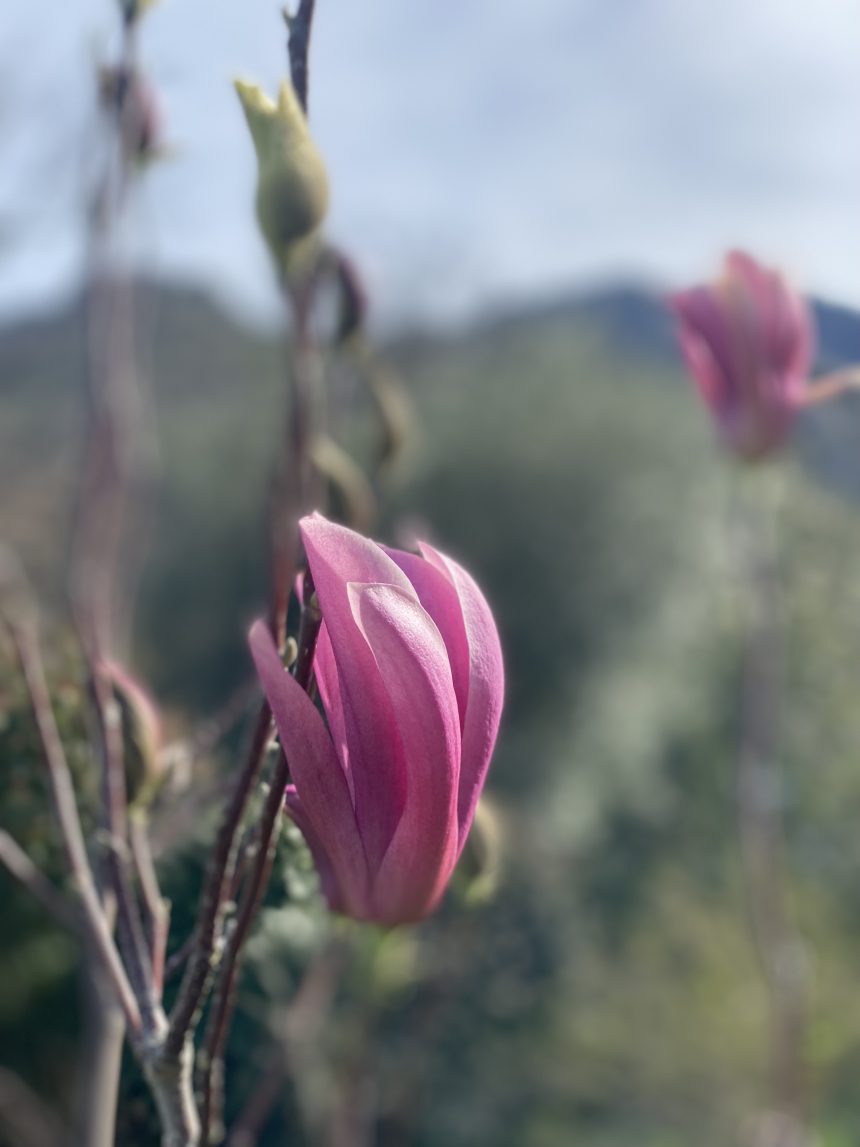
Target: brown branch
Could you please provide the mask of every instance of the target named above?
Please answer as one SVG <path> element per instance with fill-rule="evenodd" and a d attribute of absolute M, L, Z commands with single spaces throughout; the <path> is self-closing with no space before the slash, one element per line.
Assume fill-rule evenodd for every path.
<path fill-rule="evenodd" d="M 170 1027 L 166 1041 L 167 1054 L 178 1055 L 196 1021 L 197 1014 L 212 970 L 212 958 L 220 926 L 223 906 L 230 883 L 237 850 L 239 829 L 271 735 L 271 712 L 265 700 L 261 705 L 246 761 L 239 775 L 219 829 L 202 894 L 191 955 L 186 966 L 176 1002 L 170 1016 Z"/>
<path fill-rule="evenodd" d="M 165 983 L 171 982 L 182 970 L 189 958 L 193 949 L 194 934 L 188 937 L 172 955 L 166 959 L 163 977 Z"/>
<path fill-rule="evenodd" d="M 84 1022 L 83 1042 L 79 1054 L 77 1096 L 76 1142 L 85 1147 L 113 1147 L 115 1140 L 117 1107 L 125 1031 L 122 1013 L 112 993 L 107 990 L 98 964 L 91 959 L 85 959 L 81 971 L 81 991 Z"/>
<path fill-rule="evenodd" d="M 146 925 L 149 944 L 153 986 L 157 999 L 161 998 L 164 982 L 165 958 L 170 916 L 169 904 L 161 895 L 148 838 L 147 823 L 144 817 L 133 813 L 130 818 L 130 842 L 133 861 L 146 914 Z"/>
<path fill-rule="evenodd" d="M 118 940 L 130 981 L 143 1011 L 144 1026 L 149 1033 L 158 1032 L 162 1023 L 153 980 L 153 972 L 141 915 L 132 887 L 128 869 L 129 847 L 128 824 L 121 717 L 110 680 L 103 671 L 97 649 L 92 649 L 90 664 L 90 685 L 102 757 L 102 829 L 105 848 L 103 862 L 105 879 L 116 901 Z"/>
<path fill-rule="evenodd" d="M 312 281 L 295 287 L 285 281 L 283 288 L 285 301 L 294 318 L 295 335 L 289 358 L 288 371 L 289 399 L 284 440 L 286 448 L 279 456 L 273 471 L 269 494 L 271 590 L 270 627 L 278 648 L 283 649 L 286 638 L 287 607 L 298 562 L 299 548 L 298 522 L 303 515 L 313 509 L 319 495 L 312 458 L 313 445 L 319 429 L 320 415 L 318 398 L 319 382 L 319 358 L 311 336 L 311 302 L 316 283 Z"/>
<path fill-rule="evenodd" d="M 7 831 L 0 829 L 0 861 L 7 870 L 48 912 L 59 925 L 74 933 L 81 933 L 81 920 L 66 898 L 33 862 L 29 856 Z"/>
<path fill-rule="evenodd" d="M 310 339 L 309 291 L 306 287 L 292 294 L 285 285 L 285 295 L 292 303 L 296 317 L 296 344 L 290 367 L 291 398 L 286 450 L 277 461 L 270 490 L 269 535 L 271 562 L 271 597 L 270 626 L 279 648 L 285 647 L 287 608 L 297 562 L 298 518 L 309 505 L 312 491 L 310 479 L 310 448 L 313 432 L 316 357 Z M 248 756 L 236 784 L 215 844 L 199 911 L 193 954 L 189 959 L 171 1016 L 166 1048 L 176 1055 L 194 1024 L 212 972 L 212 959 L 222 918 L 222 907 L 228 895 L 235 866 L 240 827 L 271 733 L 271 714 L 267 703 L 263 702 Z"/>
<path fill-rule="evenodd" d="M 301 105 L 307 115 L 308 105 L 308 59 L 315 0 L 300 0 L 295 15 L 291 15 L 287 9 L 282 10 L 288 31 L 288 54 L 292 84 Z"/>
<path fill-rule="evenodd" d="M 143 474 L 140 428 L 141 405 L 135 375 L 133 288 L 126 276 L 107 275 L 112 225 L 123 208 L 134 177 L 135 157 L 132 145 L 138 115 L 132 88 L 136 74 L 135 20 L 130 19 L 124 24 L 122 49 L 113 96 L 110 154 L 103 173 L 90 238 L 89 322 L 87 372 L 88 425 L 81 479 L 71 541 L 69 591 L 72 613 L 88 673 L 95 732 L 101 760 L 101 840 L 105 847 L 98 876 L 116 901 L 118 939 L 129 981 L 141 1007 L 144 1027 L 151 1036 L 164 1024 L 154 989 L 151 964 L 139 909 L 132 888 L 128 865 L 129 847 L 122 725 L 112 683 L 104 667 L 112 652 L 118 609 L 120 562 L 128 503 Z"/>
<path fill-rule="evenodd" d="M 262 840 L 266 840 L 266 846 L 260 845 L 249 877 L 243 891 L 235 922 L 229 936 L 221 965 L 200 1059 L 202 1079 L 200 1111 L 204 1145 L 218 1141 L 222 1133 L 222 1103 L 223 1055 L 235 1006 L 238 967 L 242 947 L 261 904 L 272 871 L 282 814 L 283 794 L 288 778 L 286 761 L 282 753 L 275 770 L 260 822 Z"/>
<path fill-rule="evenodd" d="M 269 504 L 271 580 L 270 627 L 279 649 L 285 647 L 288 598 L 297 562 L 298 520 L 311 501 L 310 458 L 313 430 L 316 357 L 312 352 L 310 333 L 310 287 L 306 285 L 292 292 L 285 284 L 284 291 L 296 317 L 296 341 L 290 369 L 291 403 L 285 446 L 273 473 Z M 271 732 L 271 712 L 263 702 L 248 755 L 219 830 L 203 893 L 192 950 L 171 1016 L 164 1054 L 177 1056 L 195 1026 L 212 971 L 213 958 L 223 918 L 223 908 L 233 877 L 242 819 L 259 773 Z M 220 972 L 212 1039 L 215 1045 L 222 1045 L 229 1019 L 237 958 L 266 885 L 287 776 L 286 763 L 279 759 L 261 819 L 260 844 Z M 300 0 L 295 17 L 285 12 L 289 33 L 289 52 L 292 81 L 303 108 L 307 110 L 307 61 L 315 0 Z M 212 1081 L 212 1059 L 205 1070 Z M 208 1110 L 204 1116 L 204 1138 L 206 1131 Z"/>
<path fill-rule="evenodd" d="M 218 982 L 204 1041 L 201 1115 L 205 1143 L 209 1143 L 208 1135 L 221 1132 L 221 1098 L 217 1086 L 222 1074 L 223 1055 L 234 1011 L 238 970 L 242 950 L 263 899 L 271 874 L 283 817 L 284 794 L 289 778 L 289 765 L 282 750 L 276 764 L 259 822 L 259 841 L 218 976 Z M 321 622 L 321 615 L 309 572 L 305 578 L 304 594 L 307 603 L 303 610 L 298 642 L 298 654 L 295 666 L 295 679 L 306 691 L 311 681 L 314 652 Z"/>
<path fill-rule="evenodd" d="M 67 860 L 83 910 L 83 920 L 115 990 L 130 1030 L 139 1034 L 142 1026 L 140 1009 L 114 943 L 98 892 L 88 858 L 71 776 L 50 699 L 37 641 L 34 622 L 19 625 L 12 618 L 4 617 L 20 665 L 46 761 L 53 804 Z"/>

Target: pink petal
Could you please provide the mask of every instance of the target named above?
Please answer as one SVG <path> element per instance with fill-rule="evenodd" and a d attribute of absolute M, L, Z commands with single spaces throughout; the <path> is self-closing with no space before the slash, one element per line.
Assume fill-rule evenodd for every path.
<path fill-rule="evenodd" d="M 792 289 L 781 275 L 771 271 L 767 299 L 764 311 L 767 334 L 767 358 L 774 370 L 781 376 L 783 396 L 789 399 L 800 398 L 812 366 L 815 339 L 814 322 L 811 311 L 803 297 Z"/>
<path fill-rule="evenodd" d="M 312 855 L 320 880 L 322 891 L 330 908 L 334 911 L 343 913 L 349 911 L 349 907 L 340 887 L 330 858 L 310 820 L 294 785 L 289 785 L 286 790 L 285 801 L 287 812 L 302 834 Z"/>
<path fill-rule="evenodd" d="M 349 744 L 348 768 L 358 824 L 372 881 L 391 842 L 406 801 L 406 769 L 401 745 L 388 734 L 395 722 L 390 701 L 374 656 L 352 613 L 347 591 L 348 582 L 369 582 L 395 585 L 417 602 L 417 596 L 402 571 L 375 543 L 316 514 L 301 520 L 300 529 L 326 627 L 336 670 L 336 679 L 324 645 L 320 665 L 325 709 L 339 745 Z"/>
<path fill-rule="evenodd" d="M 679 334 L 681 347 L 691 372 L 706 402 L 720 415 L 724 414 L 736 398 L 736 367 L 732 333 L 727 322 L 724 303 L 712 288 L 698 287 L 671 296 L 670 304 L 679 321 Z"/>
<path fill-rule="evenodd" d="M 774 358 L 774 316 L 772 307 L 776 277 L 743 252 L 733 251 L 726 256 L 722 284 L 725 311 L 733 334 L 735 349 L 735 366 L 745 402 L 752 408 L 765 406 L 770 399 L 762 372 L 777 365 Z"/>
<path fill-rule="evenodd" d="M 346 724 L 343 706 L 340 699 L 338 672 L 327 627 L 323 620 L 319 631 L 314 660 L 314 674 L 319 693 L 328 721 L 330 735 L 348 783 L 353 804 L 355 803 L 354 783 L 349 762 L 349 749 L 346 734 Z"/>
<path fill-rule="evenodd" d="M 813 320 L 809 307 L 801 295 L 790 287 L 782 275 L 761 265 L 750 256 L 740 251 L 731 251 L 726 258 L 726 276 L 744 288 L 748 298 L 748 320 L 755 330 L 762 359 L 779 375 L 787 376 L 790 381 L 804 383 L 811 368 L 815 337 Z"/>
<path fill-rule="evenodd" d="M 786 313 L 786 323 L 793 334 L 792 347 L 787 357 L 786 368 L 793 376 L 802 380 L 805 385 L 812 371 L 816 345 L 816 328 L 812 311 L 804 297 L 798 293 L 789 289 L 784 285 L 783 303 Z"/>
<path fill-rule="evenodd" d="M 435 622 L 445 643 L 451 667 L 453 682 L 459 710 L 461 731 L 464 726 L 469 693 L 470 661 L 469 645 L 460 600 L 448 574 L 438 569 L 422 556 L 404 551 L 382 547 L 403 571 L 416 591 L 421 604 Z"/>
<path fill-rule="evenodd" d="M 265 623 L 257 621 L 250 630 L 249 641 L 256 668 L 271 708 L 305 817 L 314 837 L 309 843 L 318 852 L 327 855 L 334 879 L 345 903 L 358 916 L 366 903 L 368 883 L 367 864 L 346 780 L 322 719 L 308 696 L 284 668 Z"/>
<path fill-rule="evenodd" d="M 434 622 L 415 598 L 414 591 L 386 585 L 350 585 L 353 612 L 374 654 L 396 719 L 385 733 L 403 746 L 406 775 L 406 800 L 402 815 L 375 882 L 373 891 L 376 916 L 382 922 L 405 922 L 421 918 L 436 904 L 449 878 L 457 853 L 457 790 L 460 762 L 460 737 L 459 716 L 445 644 Z M 377 800 L 384 799 L 384 791 L 377 791 Z"/>
<path fill-rule="evenodd" d="M 448 579 L 458 597 L 469 650 L 469 676 L 468 699 L 463 723 L 458 805 L 459 851 L 463 848 L 485 780 L 497 736 L 504 696 L 504 666 L 499 636 L 493 615 L 483 594 L 471 576 L 458 563 L 423 542 L 420 549 L 425 558 Z"/>

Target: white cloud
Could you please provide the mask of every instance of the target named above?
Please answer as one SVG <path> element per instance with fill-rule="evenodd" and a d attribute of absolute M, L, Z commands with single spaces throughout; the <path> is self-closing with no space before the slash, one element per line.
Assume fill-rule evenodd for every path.
<path fill-rule="evenodd" d="M 368 266 L 383 308 L 456 310 L 492 297 L 624 270 L 681 279 L 706 273 L 724 245 L 741 243 L 787 265 L 813 288 L 860 304 L 860 150 L 857 146 L 860 73 L 855 61 L 857 0 L 635 0 L 538 0 L 509 6 L 482 0 L 434 7 L 396 0 L 320 2 L 313 46 L 311 109 L 316 133 L 329 160 L 335 189 L 331 229 Z M 164 267 L 210 280 L 254 311 L 274 310 L 272 284 L 251 215 L 253 157 L 228 79 L 247 72 L 273 88 L 284 67 L 284 34 L 275 6 L 262 0 L 173 0 L 155 8 L 145 28 L 144 52 L 166 106 L 177 159 L 152 174 L 144 204 L 144 248 Z M 57 244 L 58 228 L 72 235 L 82 189 L 75 167 L 92 121 L 87 94 L 94 44 L 110 25 L 110 6 L 87 0 L 60 7 L 33 0 L 0 18 L 0 219 L 12 221 L 16 256 L 0 262 L 0 305 L 34 296 L 70 273 L 72 240 Z"/>

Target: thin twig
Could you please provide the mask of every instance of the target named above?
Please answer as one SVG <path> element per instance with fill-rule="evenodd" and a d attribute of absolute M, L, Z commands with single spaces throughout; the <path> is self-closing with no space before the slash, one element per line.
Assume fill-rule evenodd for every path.
<path fill-rule="evenodd" d="M 319 360 L 312 342 L 311 311 L 320 269 L 319 265 L 303 282 L 292 282 L 284 275 L 281 285 L 284 299 L 293 320 L 294 337 L 289 372 L 290 397 L 286 438 L 287 452 L 281 455 L 274 471 L 270 492 L 271 602 L 270 625 L 278 648 L 283 648 L 286 635 L 286 619 L 290 590 L 298 559 L 298 520 L 313 507 L 317 492 L 314 488 L 312 454 L 319 416 L 317 401 Z M 306 115 L 308 108 L 308 62 L 315 0 L 299 0 L 295 14 L 282 9 L 288 32 L 288 54 L 292 86 Z"/>
<path fill-rule="evenodd" d="M 132 86 L 136 81 L 136 22 L 131 17 L 124 22 L 122 47 L 114 96 L 115 127 L 92 221 L 87 378 L 89 412 L 85 454 L 71 543 L 69 590 L 73 617 L 86 664 L 101 764 L 101 840 L 105 847 L 99 875 L 116 902 L 118 939 L 128 979 L 142 1012 L 143 1024 L 150 1036 L 162 1026 L 140 914 L 132 891 L 128 868 L 127 796 L 125 788 L 122 727 L 112 683 L 103 666 L 111 655 L 117 615 L 120 560 L 127 507 L 132 491 L 142 474 L 139 438 L 140 404 L 134 372 L 133 300 L 130 281 L 106 275 L 112 226 L 123 207 L 135 173 L 134 142 L 138 118 Z"/>
<path fill-rule="evenodd" d="M 310 287 L 306 285 L 292 292 L 284 285 L 285 296 L 291 301 L 296 317 L 296 339 L 290 376 L 292 392 L 286 450 L 279 458 L 272 481 L 269 506 L 271 562 L 271 629 L 279 649 L 285 644 L 287 609 L 298 549 L 297 522 L 310 500 L 310 450 L 313 433 L 314 358 L 310 343 Z M 166 1055 L 177 1055 L 194 1027 L 210 979 L 224 905 L 232 881 L 242 819 L 258 775 L 271 733 L 271 712 L 263 702 L 249 752 L 219 830 L 203 893 L 194 944 L 171 1016 L 165 1047 Z M 261 820 L 261 846 L 249 880 L 251 889 L 228 945 L 227 967 L 220 972 L 228 1000 L 231 994 L 236 958 L 258 904 L 283 793 L 272 796 L 271 789 Z M 307 110 L 307 59 L 315 0 L 301 0 L 295 16 L 286 15 L 289 31 L 289 49 L 292 79 L 302 106 Z M 286 765 L 278 762 L 273 783 L 287 784 Z"/>
<path fill-rule="evenodd" d="M 313 508 L 318 499 L 312 455 L 314 441 L 319 431 L 320 411 L 317 399 L 319 358 L 312 339 L 310 308 L 314 286 L 313 282 L 294 287 L 285 282 L 282 286 L 286 303 L 294 317 L 295 334 L 290 353 L 288 375 L 289 399 L 284 439 L 287 449 L 281 452 L 274 467 L 269 495 L 271 590 L 270 626 L 278 648 L 284 648 L 288 604 L 299 555 L 298 520 Z"/>
<path fill-rule="evenodd" d="M 163 977 L 165 983 L 169 983 L 180 973 L 187 962 L 193 949 L 194 935 L 190 935 L 172 955 L 166 959 Z"/>
<path fill-rule="evenodd" d="M 222 1074 L 223 1055 L 234 1011 L 238 970 L 242 950 L 265 893 L 270 878 L 283 816 L 284 793 L 289 779 L 289 765 L 282 750 L 277 760 L 259 822 L 259 842 L 243 892 L 234 926 L 229 938 L 218 976 L 217 986 L 204 1042 L 201 1119 L 206 1144 L 208 1135 L 221 1128 L 221 1103 L 215 1089 Z M 296 682 L 306 690 L 311 680 L 314 652 L 321 622 L 321 616 L 309 572 L 305 580 L 304 595 L 308 601 L 302 613 L 295 673 Z"/>
<path fill-rule="evenodd" d="M 165 956 L 168 936 L 170 915 L 168 902 L 161 895 L 148 838 L 147 823 L 144 817 L 133 813 L 130 818 L 130 841 L 132 857 L 139 882 L 141 894 L 146 914 L 146 923 L 149 942 L 153 985 L 157 998 L 161 998 L 164 982 Z"/>
<path fill-rule="evenodd" d="M 111 681 L 104 667 L 112 652 L 117 613 L 120 559 L 127 506 L 136 483 L 140 481 L 142 456 L 138 441 L 140 405 L 134 373 L 133 303 L 131 284 L 112 275 L 109 285 L 102 267 L 92 268 L 90 286 L 88 382 L 89 420 L 83 471 L 72 538 L 70 589 L 72 612 L 86 663 L 102 768 L 101 839 L 107 844 L 100 873 L 116 900 L 118 938 L 131 984 L 142 1007 L 145 1026 L 152 1032 L 161 1024 L 141 916 L 132 890 L 128 866 L 127 800 L 121 720 Z M 93 218 L 91 253 L 94 264 L 103 262 L 110 238 L 111 226 L 123 206 L 134 175 L 134 142 L 138 118 L 132 86 L 136 81 L 136 27 L 133 18 L 125 22 L 116 93 L 116 128 L 99 198 L 101 210 Z"/>
<path fill-rule="evenodd" d="M 202 1078 L 200 1112 L 204 1144 L 218 1141 L 222 1132 L 222 1104 L 223 1054 L 235 1005 L 236 979 L 242 946 L 260 906 L 272 871 L 282 813 L 283 793 L 288 777 L 285 757 L 281 754 L 261 816 L 261 838 L 266 841 L 266 847 L 260 845 L 241 899 L 233 927 L 229 934 L 225 952 L 219 971 L 218 979 L 200 1060 Z M 272 797 L 279 789 L 281 796 Z"/>
<path fill-rule="evenodd" d="M 20 626 L 7 616 L 6 622 L 21 669 L 46 760 L 53 803 L 67 859 L 83 909 L 83 918 L 120 1002 L 129 1028 L 139 1034 L 142 1025 L 140 1009 L 113 940 L 97 891 L 80 822 L 71 776 L 51 703 L 36 637 L 34 622 Z"/>
<path fill-rule="evenodd" d="M 288 53 L 292 83 L 300 103 L 306 114 L 308 109 L 308 62 L 311 31 L 315 4 L 315 0 L 301 0 L 294 16 L 285 8 L 283 13 L 288 29 Z"/>
<path fill-rule="evenodd" d="M 148 1030 L 153 1031 L 160 1025 L 157 1016 L 158 1006 L 153 978 L 153 972 L 141 915 L 132 889 L 128 867 L 129 851 L 128 822 L 121 718 L 111 682 L 99 663 L 97 650 L 91 652 L 91 692 L 97 723 L 102 758 L 103 838 L 106 844 L 103 862 L 107 881 L 116 900 L 118 939 L 128 974 L 136 995 L 144 1010 L 144 1022 Z"/>
<path fill-rule="evenodd" d="M 853 366 L 840 369 L 827 375 L 812 380 L 808 383 L 802 398 L 802 405 L 806 407 L 818 405 L 824 402 L 840 397 L 846 393 L 860 389 L 860 367 Z"/>
<path fill-rule="evenodd" d="M 67 899 L 35 864 L 24 850 L 7 831 L 0 829 L 0 861 L 4 866 L 48 912 L 59 925 L 74 933 L 79 933 L 81 929 L 81 920 Z"/>
<path fill-rule="evenodd" d="M 271 715 L 268 703 L 264 701 L 261 705 L 246 761 L 238 777 L 216 839 L 204 887 L 195 931 L 193 951 L 188 961 L 170 1019 L 170 1027 L 166 1041 L 166 1052 L 178 1056 L 195 1021 L 212 969 L 212 961 L 219 929 L 223 905 L 228 891 L 237 850 L 239 829 L 271 735 Z"/>
<path fill-rule="evenodd" d="M 125 1030 L 122 1012 L 100 973 L 99 964 L 87 952 L 81 970 L 81 988 L 83 1019 L 83 1038 L 79 1053 L 77 1098 L 76 1141 L 83 1147 L 114 1147 L 116 1135 L 116 1119 Z M 107 905 L 109 918 L 112 910 Z"/>

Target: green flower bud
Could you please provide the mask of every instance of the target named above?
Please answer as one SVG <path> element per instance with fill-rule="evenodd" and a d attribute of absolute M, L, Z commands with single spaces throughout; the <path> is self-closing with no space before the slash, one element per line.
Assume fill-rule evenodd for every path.
<path fill-rule="evenodd" d="M 483 796 L 476 809 L 472 828 L 460 858 L 455 876 L 455 890 L 467 905 L 476 906 L 492 900 L 499 886 L 503 861 L 503 827 L 500 812 L 490 798 Z"/>
<path fill-rule="evenodd" d="M 285 270 L 300 257 L 308 239 L 314 236 L 326 214 L 329 199 L 328 178 L 322 158 L 309 132 L 306 118 L 291 83 L 287 79 L 281 83 L 276 104 L 257 86 L 237 80 L 235 84 L 255 146 L 259 168 L 256 204 L 258 220 L 263 234 L 278 265 Z"/>

